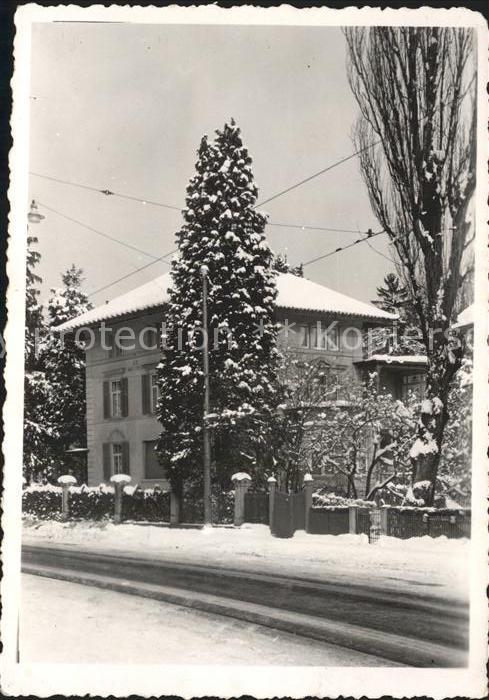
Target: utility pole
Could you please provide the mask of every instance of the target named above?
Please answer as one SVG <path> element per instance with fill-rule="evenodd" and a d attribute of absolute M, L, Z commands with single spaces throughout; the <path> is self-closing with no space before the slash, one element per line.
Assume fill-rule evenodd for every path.
<path fill-rule="evenodd" d="M 203 265 L 200 270 L 203 282 L 203 358 L 204 380 L 204 400 L 203 411 L 204 415 L 203 424 L 203 448 L 204 492 L 204 525 L 212 525 L 211 497 L 211 478 L 210 474 L 211 464 L 211 453 L 209 428 L 207 422 L 207 417 L 210 412 L 209 360 L 208 345 L 207 295 L 208 275 L 207 267 Z"/>

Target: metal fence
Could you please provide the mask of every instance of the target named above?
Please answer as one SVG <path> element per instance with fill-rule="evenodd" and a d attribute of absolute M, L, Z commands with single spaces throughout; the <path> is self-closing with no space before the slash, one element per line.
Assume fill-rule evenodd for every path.
<path fill-rule="evenodd" d="M 309 525 L 308 532 L 312 534 L 330 534 L 334 535 L 345 534 L 349 532 L 349 507 L 339 507 L 337 508 L 325 509 L 311 508 L 309 515 Z"/>
<path fill-rule="evenodd" d="M 471 514 L 469 510 L 459 511 L 450 510 L 430 511 L 419 509 L 409 509 L 387 508 L 387 535 L 405 539 L 413 537 L 428 536 L 435 537 L 443 535 L 451 539 L 465 537 L 470 537 L 471 521 Z"/>
<path fill-rule="evenodd" d="M 376 510 L 380 525 L 380 533 L 404 539 L 423 536 L 439 537 L 443 535 L 451 539 L 455 538 L 470 537 L 471 521 L 471 515 L 470 510 L 441 510 L 392 507 Z M 339 507 L 314 508 L 310 510 L 308 532 L 312 534 L 366 534 L 371 536 L 371 529 L 373 511 L 369 508 L 338 506 Z"/>

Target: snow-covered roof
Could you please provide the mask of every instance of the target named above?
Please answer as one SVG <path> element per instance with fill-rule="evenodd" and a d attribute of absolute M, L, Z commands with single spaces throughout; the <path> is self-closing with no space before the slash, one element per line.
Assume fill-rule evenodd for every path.
<path fill-rule="evenodd" d="M 397 319 L 397 315 L 386 312 L 368 303 L 363 302 L 309 280 L 287 273 L 278 273 L 277 278 L 277 287 L 278 293 L 276 303 L 277 308 L 306 311 L 329 312 L 339 315 L 359 317 L 379 321 L 392 321 Z M 59 330 L 70 330 L 94 324 L 106 320 L 128 315 L 164 305 L 168 300 L 168 289 L 171 285 L 170 273 L 166 273 L 75 318 L 59 326 Z"/>
<path fill-rule="evenodd" d="M 395 314 L 386 312 L 369 303 L 363 302 L 319 284 L 303 278 L 288 273 L 277 275 L 277 288 L 278 292 L 276 304 L 280 308 L 325 312 L 333 312 L 337 314 L 392 321 L 399 317 Z"/>

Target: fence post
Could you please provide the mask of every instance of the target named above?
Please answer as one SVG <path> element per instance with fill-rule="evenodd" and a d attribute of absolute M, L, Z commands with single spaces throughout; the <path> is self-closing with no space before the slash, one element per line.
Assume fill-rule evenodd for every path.
<path fill-rule="evenodd" d="M 313 477 L 310 473 L 306 473 L 303 480 L 304 484 L 305 496 L 304 500 L 305 508 L 305 529 L 306 533 L 309 532 L 309 520 L 310 510 L 312 507 L 313 481 Z"/>
<path fill-rule="evenodd" d="M 124 474 L 114 474 L 110 479 L 114 486 L 115 493 L 114 496 L 114 524 L 120 524 L 122 520 L 122 498 L 124 486 L 131 482 L 131 476 Z"/>
<path fill-rule="evenodd" d="M 75 477 L 71 475 L 61 475 L 57 480 L 58 484 L 60 484 L 62 488 L 62 509 L 61 518 L 64 522 L 68 519 L 69 515 L 69 492 L 70 486 L 74 485 L 78 482 Z"/>
<path fill-rule="evenodd" d="M 275 504 L 275 498 L 277 486 L 277 482 L 276 477 L 272 476 L 267 479 L 269 491 L 269 526 L 272 532 L 273 521 L 273 517 Z"/>
<path fill-rule="evenodd" d="M 175 492 L 171 491 L 170 494 L 170 524 L 173 525 L 179 524 L 180 520 L 180 500 L 178 496 Z"/>
<path fill-rule="evenodd" d="M 232 475 L 231 479 L 234 485 L 235 489 L 234 514 L 234 524 L 236 527 L 241 526 L 244 522 L 244 517 L 245 495 L 251 483 L 251 477 L 246 472 L 239 472 Z"/>
<path fill-rule="evenodd" d="M 380 522 L 381 534 L 384 535 L 388 535 L 388 526 L 389 512 L 389 508 L 387 507 L 382 507 L 380 513 Z"/>
<path fill-rule="evenodd" d="M 357 507 L 355 506 L 350 506 L 348 507 L 349 515 L 349 534 L 356 534 L 357 532 Z"/>
<path fill-rule="evenodd" d="M 381 513 L 379 508 L 371 508 L 370 513 L 369 542 L 369 544 L 373 544 L 377 543 L 380 537 L 381 531 Z"/>

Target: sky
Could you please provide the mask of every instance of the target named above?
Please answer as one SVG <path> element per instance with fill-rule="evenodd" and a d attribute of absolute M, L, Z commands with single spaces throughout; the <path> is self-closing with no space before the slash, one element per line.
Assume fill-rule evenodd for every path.
<path fill-rule="evenodd" d="M 339 27 L 153 25 L 122 23 L 74 23 L 58 22 L 33 25 L 30 103 L 30 172 L 183 208 L 187 182 L 193 173 L 199 141 L 234 116 L 252 159 L 260 202 L 354 152 L 351 133 L 359 111 L 347 81 L 345 41 Z M 39 240 L 42 298 L 61 283 L 61 275 L 73 262 L 84 270 L 84 287 L 93 304 L 99 304 L 168 271 L 168 264 L 158 262 L 99 293 L 98 289 L 150 262 L 151 258 L 103 238 L 67 217 L 157 256 L 174 249 L 174 235 L 182 221 L 180 211 L 97 193 L 30 175 L 30 191 L 45 219 L 31 231 Z M 263 206 L 271 222 L 289 224 L 285 227 L 267 226 L 267 237 L 274 252 L 286 254 L 291 265 L 304 262 L 356 240 L 359 233 L 380 228 L 371 210 L 357 157 Z M 362 300 L 373 300 L 385 274 L 393 268 L 384 236 L 376 237 L 370 247 L 364 243 L 303 268 L 307 278 Z M 353 230 L 357 233 L 315 231 L 292 228 L 290 224 Z"/>

